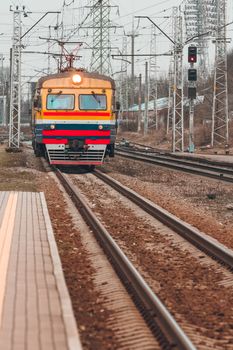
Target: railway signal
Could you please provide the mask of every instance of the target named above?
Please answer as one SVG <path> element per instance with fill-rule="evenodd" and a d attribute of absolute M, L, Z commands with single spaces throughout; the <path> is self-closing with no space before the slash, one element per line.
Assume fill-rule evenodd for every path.
<path fill-rule="evenodd" d="M 197 70 L 193 68 L 189 69 L 188 70 L 188 80 L 191 81 L 196 81 L 197 79 Z"/>
<path fill-rule="evenodd" d="M 189 152 L 193 153 L 195 148 L 194 143 L 194 99 L 196 99 L 196 88 L 197 74 L 197 70 L 198 69 L 194 68 L 194 63 L 198 62 L 197 61 L 197 47 L 195 46 L 189 46 L 188 49 L 188 62 L 190 63 L 190 67 L 188 70 L 188 88 L 189 108 L 189 146 L 188 148 Z"/>
<path fill-rule="evenodd" d="M 192 100 L 192 99 L 196 99 L 196 87 L 188 87 L 188 98 Z"/>
<path fill-rule="evenodd" d="M 189 46 L 188 49 L 188 62 L 191 63 L 196 63 L 197 61 L 197 47 L 193 46 Z"/>

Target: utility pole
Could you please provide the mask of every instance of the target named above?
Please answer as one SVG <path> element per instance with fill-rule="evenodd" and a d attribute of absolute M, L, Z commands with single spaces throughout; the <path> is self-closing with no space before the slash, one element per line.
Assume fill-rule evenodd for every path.
<path fill-rule="evenodd" d="M 156 131 L 158 128 L 158 114 L 157 105 L 158 91 L 157 86 L 158 88 L 157 81 L 157 57 L 156 55 L 157 51 L 157 47 L 156 42 L 157 44 L 157 38 L 156 27 L 152 25 L 151 30 L 151 34 L 150 51 L 151 55 L 155 55 L 150 57 L 149 64 L 149 95 L 154 101 L 154 109 L 155 121 Z"/>
<path fill-rule="evenodd" d="M 23 13 L 24 17 L 28 17 L 27 16 L 24 5 L 21 10 L 17 5 L 14 11 L 11 5 L 9 10 L 13 12 L 13 34 L 12 47 L 10 57 L 11 62 L 10 75 L 10 109 L 9 132 L 9 151 L 19 151 L 20 143 L 20 133 L 21 111 L 21 52 L 22 46 L 21 41 L 45 16 L 50 13 L 60 13 L 55 11 L 51 11 L 47 12 L 35 23 L 22 35 L 21 32 L 21 14 Z"/>
<path fill-rule="evenodd" d="M 134 100 L 134 89 L 135 87 L 129 84 L 129 80 L 126 74 L 127 87 L 126 96 L 125 100 L 127 104 L 126 110 L 127 112 L 127 122 L 128 120 L 129 103 L 128 92 L 131 92 L 131 96 L 130 94 L 131 100 L 131 107 L 133 104 L 132 97 L 132 95 Z M 135 56 L 139 57 L 164 56 L 171 56 L 171 53 L 155 54 L 134 54 L 134 56 L 131 55 L 133 54 L 125 54 L 121 53 L 123 54 L 116 54 L 112 55 L 113 59 L 115 57 L 121 56 L 122 57 L 126 57 L 130 56 L 132 60 Z M 149 94 L 149 88 L 148 86 L 147 90 L 148 96 Z M 131 63 L 131 62 L 125 60 L 126 62 Z M 148 99 L 149 95 L 148 97 L 147 95 L 147 101 Z M 134 82 L 136 80 L 134 79 L 133 79 Z M 132 75 L 131 73 L 131 77 L 132 78 Z M 134 78 L 134 73 L 133 76 Z M 133 80 L 131 79 L 131 81 Z M 149 86 L 149 83 L 148 84 Z M 127 123 L 128 125 L 128 122 Z"/>
<path fill-rule="evenodd" d="M 126 76 L 126 85 L 125 92 L 126 108 L 127 113 L 126 116 L 127 128 L 128 130 L 129 122 L 129 97 L 128 99 L 129 93 L 129 80 L 127 74 Z"/>
<path fill-rule="evenodd" d="M 9 150 L 18 150 L 20 143 L 20 125 L 21 103 L 21 13 L 25 11 L 19 9 L 17 5 L 16 8 L 13 12 L 13 40 L 11 54 L 11 68 L 10 91 L 10 114 L 9 137 Z"/>
<path fill-rule="evenodd" d="M 174 64 L 173 59 L 174 61 L 174 54 L 172 58 L 171 56 L 169 67 L 168 77 L 169 83 L 168 81 L 169 86 L 168 97 L 168 104 L 167 119 L 166 132 L 167 134 L 170 132 L 168 131 L 172 129 L 173 111 L 173 99 L 174 81 L 174 71 L 173 73 Z"/>
<path fill-rule="evenodd" d="M 192 98 L 190 98 L 189 103 L 189 148 L 188 146 L 189 153 L 193 153 L 195 149 L 194 140 L 194 99 Z"/>
<path fill-rule="evenodd" d="M 145 105 L 144 122 L 144 135 L 147 135 L 148 131 L 148 62 L 146 62 L 145 65 L 145 91 L 144 95 Z"/>
<path fill-rule="evenodd" d="M 182 26 L 182 18 L 177 7 L 173 7 L 174 25 L 174 36 L 175 40 L 174 49 L 174 80 L 173 103 L 173 110 L 172 133 L 172 152 L 180 151 L 184 151 L 184 138 L 183 115 L 183 102 L 184 98 L 183 89 L 183 49 Z"/>
<path fill-rule="evenodd" d="M 48 74 L 52 73 L 51 72 L 51 27 L 49 24 L 49 31 L 48 46 Z"/>
<path fill-rule="evenodd" d="M 151 21 L 167 39 L 173 43 L 174 66 L 173 70 L 174 74 L 173 103 L 173 110 L 172 133 L 172 151 L 175 152 L 176 150 L 183 151 L 184 147 L 184 141 L 183 118 L 183 47 L 182 24 L 182 18 L 178 9 L 178 7 L 173 7 L 173 19 L 174 27 L 173 31 L 174 35 L 174 40 L 167 35 L 150 17 L 146 16 L 134 16 L 137 18 L 146 18 Z"/>
<path fill-rule="evenodd" d="M 6 126 L 6 94 L 5 83 L 4 70 L 4 66 L 3 64 L 5 57 L 3 57 L 3 54 L 0 54 L 1 64 L 1 69 L 2 77 L 1 81 L 2 87 L 2 100 L 3 106 L 2 113 L 2 125 L 5 126 Z"/>
<path fill-rule="evenodd" d="M 173 54 L 170 59 L 168 77 L 168 90 L 169 88 L 168 95 L 168 103 L 167 118 L 166 133 L 168 134 L 171 129 L 172 131 L 173 120 L 174 100 L 173 96 L 174 92 L 174 54 Z M 176 39 L 174 33 L 175 23 L 175 17 L 176 11 L 174 6 L 173 9 L 171 20 L 172 35 L 173 41 L 171 48 L 171 51 L 174 52 L 174 44 Z"/>
<path fill-rule="evenodd" d="M 135 37 L 136 37 L 139 35 L 135 33 L 134 29 L 134 25 L 133 26 L 132 33 L 127 35 L 127 36 L 131 38 L 131 74 L 131 106 L 133 107 L 135 100 L 135 58 L 134 60 L 135 54 L 134 55 L 135 50 Z M 134 24 L 134 22 L 132 23 Z"/>
<path fill-rule="evenodd" d="M 121 111 L 125 111 L 124 110 L 128 112 L 127 108 L 128 104 L 128 95 L 126 91 L 127 91 L 127 61 L 123 59 L 121 61 L 121 66 L 120 85 L 120 102 L 121 108 L 120 106 Z M 123 36 L 122 47 L 122 54 L 127 54 L 127 37 L 125 36 Z"/>
<path fill-rule="evenodd" d="M 228 145 L 229 139 L 229 130 L 228 126 L 229 122 L 228 111 L 228 96 L 227 73 L 227 52 L 226 48 L 227 44 L 226 33 L 226 0 L 217 0 L 217 29 L 215 35 L 215 61 L 214 84 L 213 101 L 212 120 L 211 146 L 218 145 Z"/>
<path fill-rule="evenodd" d="M 138 103 L 139 107 L 138 122 L 137 128 L 138 134 L 141 130 L 142 114 L 141 101 L 142 103 L 142 76 L 143 75 L 139 74 L 139 86 Z"/>

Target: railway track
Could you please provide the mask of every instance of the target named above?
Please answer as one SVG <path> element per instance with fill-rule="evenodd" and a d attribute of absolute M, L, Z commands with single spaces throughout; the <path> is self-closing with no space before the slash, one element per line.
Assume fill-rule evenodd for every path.
<path fill-rule="evenodd" d="M 232 251 L 208 236 L 192 227 L 192 226 L 185 223 L 165 211 L 144 198 L 138 195 L 134 192 L 123 186 L 116 181 L 102 173 L 97 171 L 94 171 L 93 175 L 97 176 L 100 180 L 105 182 L 119 192 L 139 206 L 152 216 L 161 221 L 166 225 L 178 233 L 187 240 L 206 253 L 213 259 L 213 264 L 216 264 L 216 260 L 220 263 L 219 270 L 224 269 L 221 265 L 225 266 L 232 271 L 233 263 L 233 258 Z M 232 279 L 231 272 L 228 272 L 228 277 L 226 277 L 225 285 L 232 285 Z M 182 327 L 190 337 L 192 333 L 192 330 L 182 322 Z M 146 306 L 141 306 L 142 314 L 145 314 L 145 310 L 151 309 L 151 305 L 146 304 Z M 91 223 L 90 225 L 93 231 L 97 228 L 97 232 L 99 229 L 99 225 L 95 223 Z M 145 316 L 150 325 L 153 325 L 153 318 Z M 122 279 L 126 280 L 125 272 L 120 273 Z M 131 286 L 132 280 L 126 282 L 126 286 Z M 98 232 L 98 234 L 103 238 L 103 233 Z M 115 260 L 116 257 L 110 257 L 110 260 Z M 136 301 L 136 304 L 141 304 L 141 302 Z M 79 180 L 76 181 L 79 188 Z M 207 257 L 203 260 L 208 261 Z M 117 269 L 119 269 L 119 263 L 118 263 Z M 130 294 L 132 294 L 132 290 L 130 290 Z M 151 329 L 155 329 L 154 325 Z M 93 178 L 92 174 L 90 178 Z M 73 186 L 72 182 L 70 186 Z M 179 344 L 178 348 L 181 348 Z M 103 241 L 101 244 L 104 245 Z M 109 245 L 108 241 L 107 245 Z"/>
<path fill-rule="evenodd" d="M 227 182 L 233 182 L 233 168 L 231 164 L 227 165 L 225 162 L 223 166 L 213 162 L 202 162 L 194 160 L 188 159 L 179 159 L 173 156 L 169 155 L 165 155 L 159 154 L 150 150 L 142 151 L 136 150 L 138 151 L 131 150 L 127 148 L 121 147 L 116 148 L 116 155 L 140 161 L 146 162 L 152 164 L 161 166 L 166 167 L 177 170 L 190 173 L 212 178 Z"/>
<path fill-rule="evenodd" d="M 107 231 L 93 213 L 77 190 L 77 189 L 67 175 L 56 169 L 56 174 L 57 176 L 88 225 L 94 233 L 97 239 L 108 256 L 119 276 L 132 297 L 150 328 L 163 349 L 195 349 L 195 347 L 186 335 L 182 330 L 166 308 L 159 299 L 153 292 L 135 268 L 115 242 Z M 97 176 L 101 176 L 98 172 Z"/>
<path fill-rule="evenodd" d="M 161 222 L 173 230 L 199 249 L 204 252 L 215 260 L 222 264 L 227 266 L 231 270 L 233 270 L 233 252 L 229 249 L 209 236 L 195 228 L 190 224 L 186 223 L 164 209 L 156 205 L 120 183 L 103 173 L 99 171 L 95 170 L 94 174 L 103 181 L 136 204 L 137 205 L 153 217 Z"/>

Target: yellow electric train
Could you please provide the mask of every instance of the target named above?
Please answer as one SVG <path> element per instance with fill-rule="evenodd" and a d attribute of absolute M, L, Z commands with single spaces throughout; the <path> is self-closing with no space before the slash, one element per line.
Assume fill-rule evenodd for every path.
<path fill-rule="evenodd" d="M 93 166 L 101 164 L 106 156 L 113 157 L 117 126 L 117 113 L 115 99 L 115 85 L 114 80 L 109 77 L 95 73 L 91 73 L 82 69 L 68 68 L 63 72 L 56 74 L 50 75 L 40 78 L 37 84 L 35 96 L 33 101 L 32 122 L 33 137 L 32 142 L 33 148 L 36 156 L 46 156 L 51 164 L 86 165 L 91 165 Z"/>

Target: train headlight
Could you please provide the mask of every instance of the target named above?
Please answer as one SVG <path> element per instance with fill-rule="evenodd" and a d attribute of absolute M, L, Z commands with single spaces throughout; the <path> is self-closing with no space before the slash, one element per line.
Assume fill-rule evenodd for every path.
<path fill-rule="evenodd" d="M 55 125 L 51 124 L 53 125 L 50 125 L 50 129 L 55 129 Z"/>
<path fill-rule="evenodd" d="M 104 129 L 103 128 L 103 125 L 99 125 L 98 128 L 100 130 Z"/>
<path fill-rule="evenodd" d="M 82 79 L 82 76 L 80 74 L 76 74 L 72 76 L 72 80 L 74 84 L 78 84 L 81 83 Z"/>

